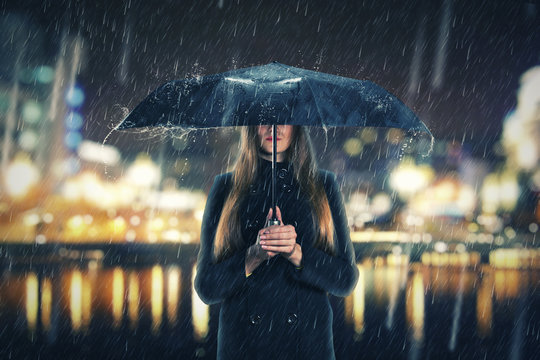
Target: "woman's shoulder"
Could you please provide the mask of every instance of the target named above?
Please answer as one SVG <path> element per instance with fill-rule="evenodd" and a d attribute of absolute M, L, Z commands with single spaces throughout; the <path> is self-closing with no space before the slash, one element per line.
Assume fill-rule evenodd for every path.
<path fill-rule="evenodd" d="M 326 187 L 330 186 L 336 182 L 336 176 L 334 172 L 327 170 L 323 169 L 319 169 L 318 171 L 318 175 L 320 180 L 325 186 Z"/>
<path fill-rule="evenodd" d="M 232 183 L 233 172 L 226 172 L 226 173 L 222 173 L 215 176 L 214 181 L 214 186 L 218 186 L 221 187 L 226 186 L 230 186 Z"/>

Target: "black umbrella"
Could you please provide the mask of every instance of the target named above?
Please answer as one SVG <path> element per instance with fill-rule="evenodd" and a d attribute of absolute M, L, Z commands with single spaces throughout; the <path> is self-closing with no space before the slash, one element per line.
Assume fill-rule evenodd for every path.
<path fill-rule="evenodd" d="M 115 129 L 121 130 L 132 128 L 161 126 L 165 127 L 208 128 L 228 126 L 273 125 L 273 134 L 276 134 L 276 125 L 382 127 L 400 128 L 410 132 L 424 132 L 431 136 L 427 128 L 408 107 L 397 98 L 381 87 L 369 81 L 348 78 L 289 66 L 275 62 L 265 65 L 233 70 L 222 73 L 167 82 L 148 95 Z M 275 214 L 275 182 L 276 136 L 273 136 L 272 193 L 273 214 Z"/>

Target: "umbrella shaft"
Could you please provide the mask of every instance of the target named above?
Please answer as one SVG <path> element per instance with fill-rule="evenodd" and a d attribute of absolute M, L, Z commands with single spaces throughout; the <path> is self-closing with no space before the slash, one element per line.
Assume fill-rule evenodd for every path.
<path fill-rule="evenodd" d="M 271 219 L 274 223 L 277 221 L 276 204 L 275 189 L 276 191 L 276 173 L 277 151 L 277 125 L 273 123 L 272 130 L 272 140 L 273 144 L 272 151 L 272 210 L 273 208 L 272 215 L 272 219 Z"/>

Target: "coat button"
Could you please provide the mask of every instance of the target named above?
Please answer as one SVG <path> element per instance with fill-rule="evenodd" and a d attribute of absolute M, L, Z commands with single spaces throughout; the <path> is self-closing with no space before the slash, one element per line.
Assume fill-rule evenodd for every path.
<path fill-rule="evenodd" d="M 252 314 L 251 316 L 250 314 L 250 322 L 252 325 L 256 325 L 260 323 L 261 319 L 261 316 L 256 314 Z"/>
<path fill-rule="evenodd" d="M 278 177 L 281 179 L 283 179 L 287 176 L 288 172 L 286 169 L 280 169 L 278 173 Z"/>
<path fill-rule="evenodd" d="M 282 184 L 282 191 L 285 192 L 290 193 L 292 190 L 291 186 L 286 184 Z"/>
<path fill-rule="evenodd" d="M 251 223 L 248 219 L 248 228 L 252 229 L 254 228 L 258 228 L 259 226 L 259 220 L 255 220 L 252 222 Z"/>
<path fill-rule="evenodd" d="M 296 314 L 294 313 L 290 313 L 292 314 L 288 314 L 287 319 L 287 323 L 290 325 L 294 325 L 297 321 L 298 319 Z"/>
<path fill-rule="evenodd" d="M 256 186 L 252 184 L 251 186 L 250 184 L 250 192 L 253 193 L 257 193 L 257 188 Z"/>

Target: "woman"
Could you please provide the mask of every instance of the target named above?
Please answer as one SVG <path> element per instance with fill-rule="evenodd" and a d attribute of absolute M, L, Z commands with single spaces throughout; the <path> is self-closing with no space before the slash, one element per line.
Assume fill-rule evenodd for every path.
<path fill-rule="evenodd" d="M 285 125 L 277 127 L 277 167 L 276 214 L 281 225 L 265 226 L 266 221 L 272 217 L 271 200 L 271 172 L 272 126 L 243 127 L 241 151 L 233 171 L 216 177 L 208 198 L 203 219 L 195 288 L 201 299 L 208 304 L 221 303 L 218 336 L 218 359 L 334 359 L 332 328 L 333 315 L 327 295 L 344 296 L 350 293 L 356 284 L 358 275 L 341 195 L 333 173 L 317 169 L 307 130 L 302 127 Z"/>

